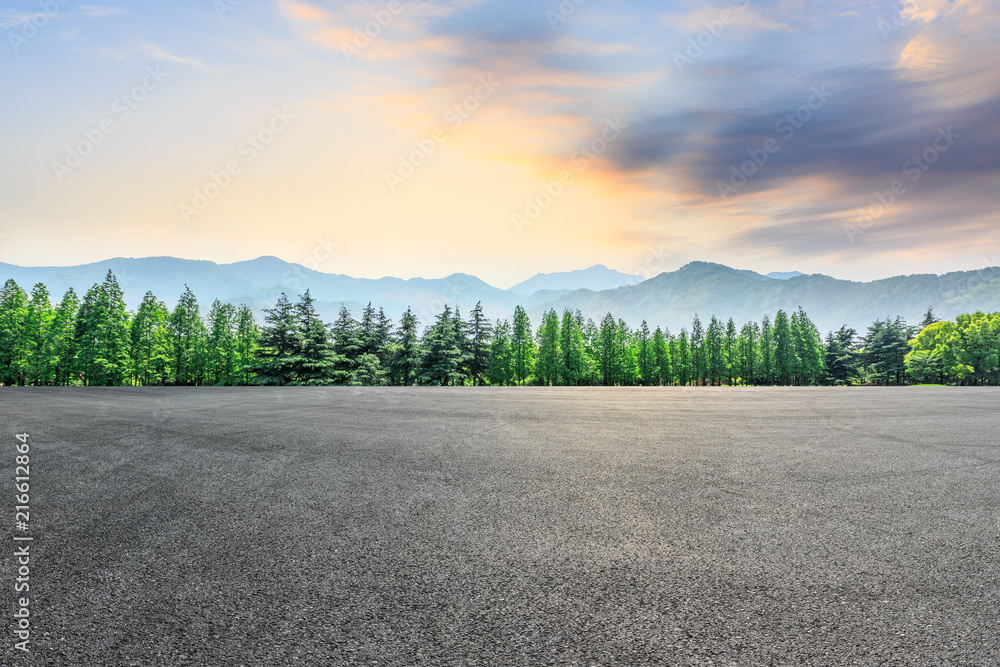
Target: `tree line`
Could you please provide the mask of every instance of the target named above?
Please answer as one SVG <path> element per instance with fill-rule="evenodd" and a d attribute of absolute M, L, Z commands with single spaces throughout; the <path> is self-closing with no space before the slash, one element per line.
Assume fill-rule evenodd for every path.
<path fill-rule="evenodd" d="M 872 322 L 865 335 L 845 326 L 822 337 L 802 307 L 741 325 L 712 316 L 706 324 L 697 316 L 675 336 L 665 327 L 650 328 L 644 320 L 636 329 L 609 313 L 598 323 L 573 311 L 546 311 L 536 329 L 523 308 L 517 306 L 510 320 L 488 321 L 479 303 L 464 319 L 458 308 L 447 307 L 423 328 L 410 308 L 397 323 L 369 304 L 356 320 L 345 306 L 331 325 L 322 321 L 309 290 L 294 302 L 283 293 L 258 326 L 249 307 L 214 301 L 204 317 L 194 294 L 187 287 L 172 310 L 148 291 L 135 313 L 128 311 L 117 278 L 110 271 L 104 281 L 88 290 L 81 301 L 71 288 L 55 306 L 44 283 L 35 285 L 29 296 L 11 279 L 0 290 L 0 383 L 7 385 L 448 385 L 845 385 L 865 383 L 907 383 L 998 384 L 1000 380 L 1000 313 L 963 315 L 952 322 L 939 322 L 930 308 L 919 326 L 909 326 L 900 318 Z"/>

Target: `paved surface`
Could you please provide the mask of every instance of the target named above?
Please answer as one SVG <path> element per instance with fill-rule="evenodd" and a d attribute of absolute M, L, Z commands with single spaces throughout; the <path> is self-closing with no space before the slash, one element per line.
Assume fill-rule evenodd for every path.
<path fill-rule="evenodd" d="M 4 590 L 0 663 L 70 665 L 703 665 L 996 665 L 1000 658 L 1000 391 L 985 389 L 921 388 L 787 389 L 263 389 L 7 389 L 0 390 L 0 466 L 4 478 L 0 589 Z M 12 649 L 14 432 L 31 433 L 31 659 Z"/>

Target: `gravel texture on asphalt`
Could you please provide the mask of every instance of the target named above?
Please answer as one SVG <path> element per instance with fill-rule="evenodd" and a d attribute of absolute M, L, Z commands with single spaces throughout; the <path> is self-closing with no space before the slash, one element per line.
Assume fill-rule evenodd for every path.
<path fill-rule="evenodd" d="M 1000 665 L 1000 392 L 994 389 L 914 388 L 5 388 L 0 391 L 0 438 L 5 514 L 0 587 L 4 590 L 3 665 Z M 14 649 L 14 433 L 30 433 L 31 656 Z"/>

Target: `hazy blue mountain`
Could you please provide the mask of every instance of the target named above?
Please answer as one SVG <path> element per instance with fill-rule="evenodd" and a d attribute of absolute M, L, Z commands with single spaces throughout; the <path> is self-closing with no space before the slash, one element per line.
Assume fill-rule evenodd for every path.
<path fill-rule="evenodd" d="M 773 272 L 766 274 L 766 277 L 774 279 L 785 280 L 803 275 L 806 275 L 801 272 L 797 271 L 792 271 L 788 272 Z"/>
<path fill-rule="evenodd" d="M 707 262 L 695 262 L 639 283 L 604 289 L 539 287 L 550 280 L 558 286 L 569 275 L 637 278 L 599 266 L 581 271 L 536 276 L 514 288 L 534 290 L 529 296 L 496 288 L 473 276 L 459 273 L 440 279 L 362 279 L 312 270 L 271 256 L 228 264 L 165 257 L 117 258 L 75 267 L 21 267 L 0 263 L 0 282 L 12 277 L 27 291 L 37 282 L 46 283 L 56 302 L 70 286 L 82 296 L 90 286 L 102 280 L 109 269 L 115 273 L 125 293 L 126 303 L 134 311 L 148 289 L 172 308 L 187 283 L 192 288 L 206 314 L 213 298 L 235 304 L 246 303 L 260 316 L 284 291 L 294 300 L 309 287 L 322 317 L 331 322 L 343 303 L 356 315 L 370 301 L 396 322 L 409 305 L 425 326 L 447 305 L 459 305 L 464 316 L 480 300 L 490 320 L 509 318 L 516 304 L 524 305 L 536 327 L 545 309 L 577 309 L 597 321 L 609 312 L 635 326 L 645 318 L 651 326 L 668 326 L 673 333 L 689 326 L 696 312 L 706 323 L 711 316 L 731 317 L 739 324 L 773 314 L 780 308 L 791 311 L 801 305 L 823 333 L 847 324 L 863 332 L 874 319 L 901 315 L 916 324 L 930 305 L 939 317 L 950 319 L 963 312 L 1000 311 L 1000 267 L 946 274 L 900 276 L 866 283 L 841 280 L 822 275 L 796 275 L 783 280 Z"/>
<path fill-rule="evenodd" d="M 528 310 L 534 321 L 547 308 L 579 310 L 596 321 L 608 312 L 633 324 L 645 319 L 653 326 L 666 324 L 675 335 L 681 327 L 689 327 L 695 313 L 705 322 L 714 314 L 723 318 L 732 317 L 738 326 L 750 320 L 759 321 L 765 313 L 772 317 L 779 308 L 789 312 L 802 306 L 823 334 L 846 324 L 863 332 L 873 320 L 903 315 L 911 325 L 918 323 L 930 305 L 938 317 L 950 319 L 964 312 L 1000 311 L 1000 267 L 941 275 L 923 274 L 895 277 L 866 283 L 841 280 L 819 274 L 798 276 L 783 280 L 774 280 L 753 272 L 736 270 L 719 264 L 693 262 L 676 271 L 661 274 L 637 285 L 606 291 L 578 290 Z"/>
<path fill-rule="evenodd" d="M 509 288 L 508 291 L 527 296 L 532 295 L 542 290 L 560 291 L 564 290 L 589 289 L 594 291 L 611 289 L 622 286 L 637 284 L 643 280 L 640 276 L 625 274 L 602 265 L 598 264 L 585 269 L 565 272 L 549 273 L 539 273 L 532 277 Z"/>
<path fill-rule="evenodd" d="M 0 263 L 0 279 L 14 278 L 26 291 L 37 282 L 44 282 L 57 301 L 70 286 L 81 296 L 90 286 L 103 280 L 108 270 L 113 271 L 122 287 L 128 308 L 136 309 L 148 289 L 172 308 L 186 285 L 190 286 L 206 313 L 213 298 L 236 304 L 247 303 L 259 316 L 265 308 L 272 307 L 281 291 L 294 300 L 308 288 L 317 301 L 317 310 L 327 321 L 333 321 L 342 303 L 355 314 L 370 301 L 376 308 L 383 307 L 390 319 L 398 320 L 407 307 L 411 307 L 423 324 L 428 324 L 446 303 L 453 306 L 458 303 L 465 314 L 480 300 L 488 315 L 505 315 L 512 311 L 518 300 L 517 295 L 492 286 L 473 276 L 458 273 L 441 279 L 416 278 L 407 280 L 396 278 L 365 279 L 316 271 L 269 256 L 228 264 L 163 257 L 139 258 L 117 258 L 75 267 L 21 267 Z"/>

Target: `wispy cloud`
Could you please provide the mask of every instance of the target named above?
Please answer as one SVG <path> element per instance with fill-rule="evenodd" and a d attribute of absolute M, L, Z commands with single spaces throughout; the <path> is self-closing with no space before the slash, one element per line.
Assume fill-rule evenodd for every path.
<path fill-rule="evenodd" d="M 216 70 L 197 59 L 176 55 L 157 43 L 147 42 L 132 48 L 123 50 L 117 49 L 101 49 L 100 52 L 110 57 L 121 60 L 139 56 L 165 62 L 169 62 L 191 67 L 213 74 L 219 74 Z"/>

